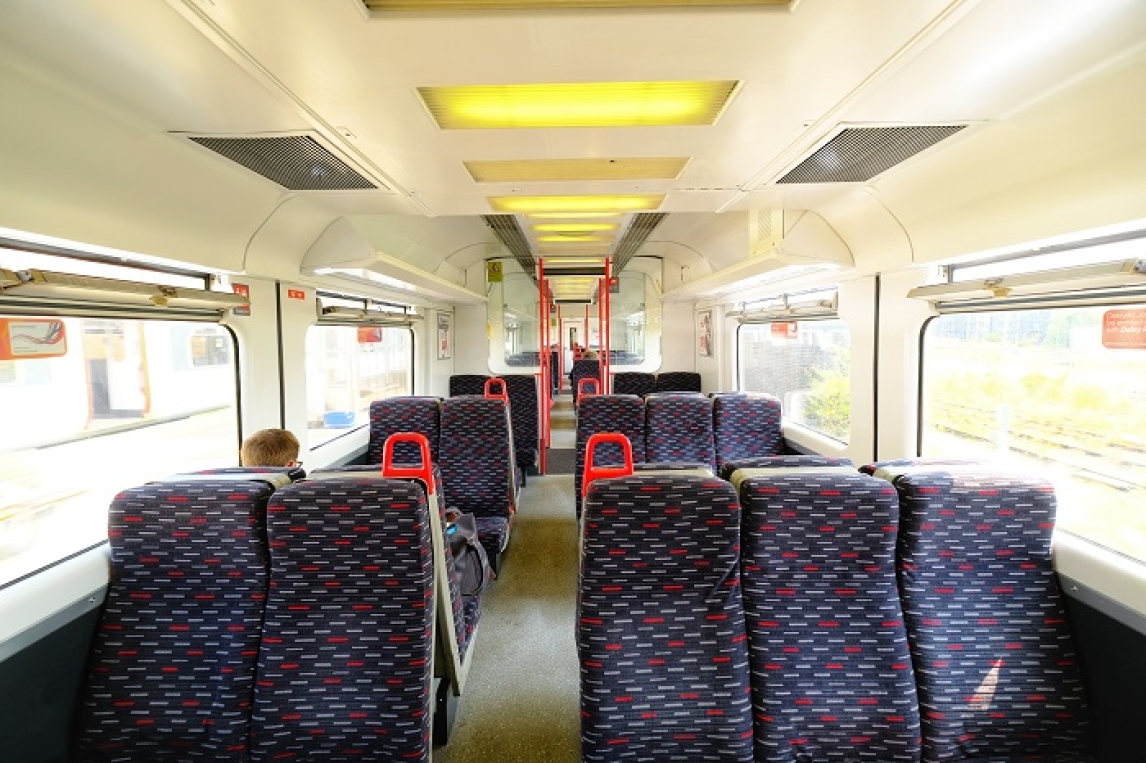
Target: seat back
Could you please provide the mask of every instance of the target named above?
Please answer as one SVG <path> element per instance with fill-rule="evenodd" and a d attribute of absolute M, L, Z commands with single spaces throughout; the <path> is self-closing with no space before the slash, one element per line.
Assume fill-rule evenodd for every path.
<path fill-rule="evenodd" d="M 634 461 L 644 461 L 644 403 L 639 397 L 628 395 L 602 395 L 598 396 L 586 396 L 579 401 L 577 407 L 575 444 L 576 452 L 576 461 L 574 474 L 576 505 L 579 517 L 581 508 L 583 475 L 585 464 L 586 447 L 590 437 L 596 433 L 617 432 L 627 437 L 632 448 Z M 595 451 L 595 466 L 621 465 L 624 460 L 620 447 L 610 443 L 604 443 Z"/>
<path fill-rule="evenodd" d="M 570 373 L 571 383 L 573 390 L 573 399 L 576 403 L 579 393 L 578 388 L 578 384 L 581 379 L 590 377 L 599 378 L 600 374 L 600 364 L 598 359 L 581 359 L 575 360 Z"/>
<path fill-rule="evenodd" d="M 466 395 L 476 395 L 480 396 L 484 394 L 485 383 L 489 376 L 482 374 L 456 374 L 449 377 L 449 396 L 454 397 Z"/>
<path fill-rule="evenodd" d="M 777 397 L 761 393 L 718 393 L 713 395 L 713 423 L 717 470 L 721 470 L 725 462 L 739 459 L 779 455 L 783 452 L 783 440 L 781 432 L 781 404 Z"/>
<path fill-rule="evenodd" d="M 384 443 L 391 435 L 402 432 L 412 432 L 425 436 L 430 446 L 432 460 L 437 463 L 439 456 L 440 420 L 441 399 L 436 397 L 403 396 L 374 400 L 370 406 L 370 432 L 366 463 L 381 465 Z M 420 455 L 415 444 L 408 442 L 401 442 L 396 445 L 395 456 L 397 464 L 420 463 Z"/>
<path fill-rule="evenodd" d="M 730 484 L 714 478 L 680 474 L 658 474 L 597 480 L 591 484 L 585 504 L 579 584 L 577 640 L 581 675 L 581 748 L 583 761 L 647 760 L 752 762 L 752 736 L 746 642 L 740 585 L 739 533 L 740 507 Z"/>
<path fill-rule="evenodd" d="M 656 375 L 651 373 L 637 372 L 618 372 L 613 376 L 612 393 L 617 394 L 630 394 L 643 397 L 656 391 Z"/>
<path fill-rule="evenodd" d="M 922 716 L 924 761 L 1040 756 L 1057 759 L 1084 758 L 1089 745 L 1088 713 L 1071 633 L 1050 554 L 1056 504 L 1052 485 L 1040 478 L 1001 473 L 982 466 L 910 467 L 893 480 L 900 496 L 901 516 L 898 550 L 899 583 L 917 677 Z"/>
<path fill-rule="evenodd" d="M 701 395 L 656 394 L 646 397 L 645 404 L 645 460 L 652 462 L 698 462 L 704 464 L 715 473 L 715 449 L 713 433 L 713 415 L 712 400 Z"/>
<path fill-rule="evenodd" d="M 289 481 L 283 474 L 230 470 L 238 474 L 189 476 L 124 490 L 111 501 L 109 520 L 112 575 L 99 627 L 94 638 L 88 681 L 79 720 L 78 757 L 84 760 L 188 760 L 243 761 L 247 760 L 251 701 L 267 587 L 266 506 L 275 486 Z"/>
<path fill-rule="evenodd" d="M 701 374 L 694 372 L 681 372 L 659 372 L 656 377 L 656 392 L 702 392 Z"/>
<path fill-rule="evenodd" d="M 268 506 L 268 531 L 271 553 L 271 579 L 252 717 L 252 761 L 360 756 L 364 759 L 429 761 L 430 749 L 430 701 L 435 602 L 430 518 L 423 487 L 404 480 L 358 477 L 335 477 L 292 485 L 277 492 Z"/>
<path fill-rule="evenodd" d="M 745 611 L 749 637 L 757 760 L 878 761 L 917 761 L 919 757 L 919 709 L 894 568 L 899 501 L 886 481 L 859 474 L 847 467 L 801 469 L 755 469 L 736 472 L 743 509 L 742 564 Z"/>
<path fill-rule="evenodd" d="M 849 458 L 798 454 L 738 459 L 724 462 L 718 475 L 723 479 L 732 479 L 732 475 L 738 470 L 745 469 L 775 468 L 780 469 L 811 467 L 846 467 L 854 469 L 854 463 Z"/>
<path fill-rule="evenodd" d="M 524 470 L 537 464 L 539 455 L 539 400 L 537 379 L 532 375 L 503 375 L 510 403 L 510 412 L 517 467 Z"/>
<path fill-rule="evenodd" d="M 481 542 L 495 565 L 497 557 L 508 542 L 512 515 L 515 509 L 515 477 L 510 422 L 507 407 L 501 400 L 465 396 L 443 400 L 440 454 L 440 465 L 449 498 L 449 508 L 476 515 Z"/>

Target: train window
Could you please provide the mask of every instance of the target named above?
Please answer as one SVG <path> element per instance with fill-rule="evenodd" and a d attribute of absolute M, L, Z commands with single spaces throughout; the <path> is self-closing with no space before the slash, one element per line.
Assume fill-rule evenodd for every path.
<path fill-rule="evenodd" d="M 306 354 L 309 444 L 312 448 L 330 440 L 349 429 L 369 425 L 369 405 L 374 399 L 413 394 L 413 352 L 412 331 L 404 327 L 317 325 L 308 329 Z"/>
<path fill-rule="evenodd" d="M 742 325 L 738 335 L 739 389 L 746 391 L 767 392 L 780 398 L 785 422 L 798 424 L 847 443 L 850 427 L 850 334 L 845 323 L 838 319 L 781 321 Z"/>
<path fill-rule="evenodd" d="M 1041 471 L 1054 481 L 1059 500 L 1058 528 L 1146 562 L 1146 397 L 1140 380 L 1146 378 L 1146 304 L 1112 307 L 1090 306 L 948 314 L 930 321 L 924 334 L 921 454 L 928 456 L 989 457 L 992 461 Z"/>
<path fill-rule="evenodd" d="M 0 349 L 8 358 L 0 361 L 0 405 L 4 411 L 4 437 L 0 447 L 0 586 L 106 539 L 108 504 L 118 490 L 178 472 L 235 464 L 239 441 L 233 337 L 227 329 L 211 324 L 157 320 L 94 318 L 35 319 L 0 315 L 7 336 Z M 195 364 L 191 336 L 214 348 L 214 364 Z"/>

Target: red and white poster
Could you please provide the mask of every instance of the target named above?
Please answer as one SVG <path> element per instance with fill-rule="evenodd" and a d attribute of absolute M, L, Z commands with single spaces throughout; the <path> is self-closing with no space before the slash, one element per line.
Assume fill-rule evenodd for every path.
<path fill-rule="evenodd" d="M 1102 343 L 1104 347 L 1114 349 L 1146 349 L 1146 309 L 1117 309 L 1106 311 L 1103 317 L 1102 336 Z"/>

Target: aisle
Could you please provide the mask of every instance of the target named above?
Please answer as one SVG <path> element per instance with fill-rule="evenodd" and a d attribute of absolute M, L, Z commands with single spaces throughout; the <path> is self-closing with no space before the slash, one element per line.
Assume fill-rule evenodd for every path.
<path fill-rule="evenodd" d="M 485 602 L 476 644 L 477 650 L 449 745 L 433 750 L 434 763 L 574 763 L 579 760 L 579 690 L 574 628 L 577 575 L 577 541 L 571 475 L 528 478 L 502 575 Z"/>

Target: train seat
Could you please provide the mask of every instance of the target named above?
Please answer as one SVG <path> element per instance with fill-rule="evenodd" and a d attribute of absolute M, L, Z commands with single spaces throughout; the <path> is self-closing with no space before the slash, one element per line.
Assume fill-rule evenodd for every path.
<path fill-rule="evenodd" d="M 745 458 L 780 455 L 783 451 L 783 439 L 781 431 L 781 403 L 777 397 L 761 393 L 718 393 L 713 395 L 713 423 L 717 470 L 722 471 L 725 462 Z"/>
<path fill-rule="evenodd" d="M 445 399 L 442 405 L 440 452 L 442 476 L 448 492 L 448 508 L 474 514 L 481 542 L 495 571 L 499 569 L 500 556 L 509 543 L 513 516 L 516 509 L 516 481 L 509 414 L 502 400 L 468 396 Z"/>
<path fill-rule="evenodd" d="M 1075 649 L 1051 555 L 1051 541 L 1057 503 L 1052 485 L 1041 478 L 1003 473 L 982 465 L 903 467 L 879 470 L 878 474 L 892 481 L 899 493 L 901 514 L 898 551 L 899 584 L 917 677 L 922 716 L 923 760 L 962 760 L 976 758 L 995 760 L 1083 760 L 1089 752 L 1088 710 Z"/>
<path fill-rule="evenodd" d="M 486 375 L 474 374 L 457 374 L 449 376 L 449 397 L 456 397 L 466 395 L 484 395 L 485 387 L 485 383 L 490 377 Z"/>
<path fill-rule="evenodd" d="M 713 430 L 713 404 L 711 399 L 700 394 L 652 394 L 645 399 L 645 449 L 644 460 L 652 462 L 701 462 L 715 473 L 715 448 Z"/>
<path fill-rule="evenodd" d="M 753 760 L 748 664 L 740 582 L 739 536 L 740 508 L 734 491 L 726 481 L 686 474 L 659 474 L 600 479 L 591 484 L 586 498 L 579 583 L 577 644 L 580 662 L 582 760 L 732 761 L 746 763 Z M 683 503 L 701 506 L 701 511 L 680 512 Z"/>
<path fill-rule="evenodd" d="M 631 445 L 634 461 L 644 461 L 644 402 L 639 396 L 615 395 L 586 396 L 579 401 L 577 407 L 575 443 L 576 455 L 574 478 L 577 515 L 581 513 L 583 476 L 587 443 L 591 435 L 608 432 L 617 432 L 627 437 Z M 622 464 L 623 460 L 620 447 L 612 443 L 604 443 L 596 450 L 594 460 L 598 466 Z"/>
<path fill-rule="evenodd" d="M 849 466 L 828 467 L 740 469 L 732 476 L 742 502 L 742 582 L 749 643 L 757 760 L 878 761 L 919 761 L 919 708 L 894 569 L 898 508 L 897 494 L 885 481 L 859 474 Z"/>
<path fill-rule="evenodd" d="M 431 450 L 431 461 L 436 464 L 439 460 L 440 420 L 441 398 L 426 396 L 398 396 L 371 401 L 369 410 L 370 430 L 366 462 L 375 465 L 382 465 L 384 444 L 391 435 L 401 432 L 413 432 L 425 436 Z M 400 442 L 396 444 L 395 458 L 398 463 L 420 463 L 420 455 L 415 445 L 409 442 Z"/>
<path fill-rule="evenodd" d="M 694 372 L 686 372 L 682 371 L 674 372 L 659 372 L 656 377 L 656 392 L 702 392 L 701 374 Z"/>
<path fill-rule="evenodd" d="M 578 384 L 581 379 L 586 378 L 599 378 L 600 374 L 600 362 L 596 359 L 580 359 L 574 361 L 573 365 L 570 371 L 570 378 L 573 391 L 573 400 L 576 405 L 578 398 Z"/>
<path fill-rule="evenodd" d="M 111 503 L 109 521 L 112 577 L 89 663 L 91 667 L 80 712 L 77 758 L 84 761 L 206 759 L 224 761 L 247 760 L 251 697 L 268 585 L 265 527 L 267 502 L 275 489 L 290 482 L 285 469 L 231 469 L 219 474 L 187 475 L 124 490 Z"/>
<path fill-rule="evenodd" d="M 613 376 L 612 389 L 613 394 L 630 394 L 643 397 L 656 391 L 656 375 L 652 373 L 636 372 L 618 372 Z"/>
<path fill-rule="evenodd" d="M 731 480 L 734 473 L 742 469 L 750 469 L 773 468 L 779 469 L 813 467 L 848 467 L 850 471 L 855 469 L 853 462 L 849 458 L 798 454 L 782 455 L 738 459 L 725 462 L 720 469 L 719 476 L 724 479 Z"/>
<path fill-rule="evenodd" d="M 864 464 L 857 468 L 860 472 L 875 476 L 880 469 L 887 469 L 896 472 L 902 467 L 945 466 L 963 466 L 974 465 L 987 466 L 989 462 L 979 459 L 971 459 L 940 457 L 915 457 L 880 461 Z"/>
<path fill-rule="evenodd" d="M 407 481 L 372 477 L 335 477 L 292 484 L 274 494 L 267 510 L 271 579 L 252 711 L 251 760 L 257 763 L 290 757 L 306 760 L 328 757 L 428 761 L 430 753 L 431 695 L 435 592 L 430 515 L 423 488 Z"/>
<path fill-rule="evenodd" d="M 503 376 L 510 404 L 510 411 L 516 464 L 521 473 L 521 483 L 525 484 L 525 475 L 528 470 L 537 466 L 540 452 L 539 402 L 538 381 L 533 375 L 517 374 Z"/>

